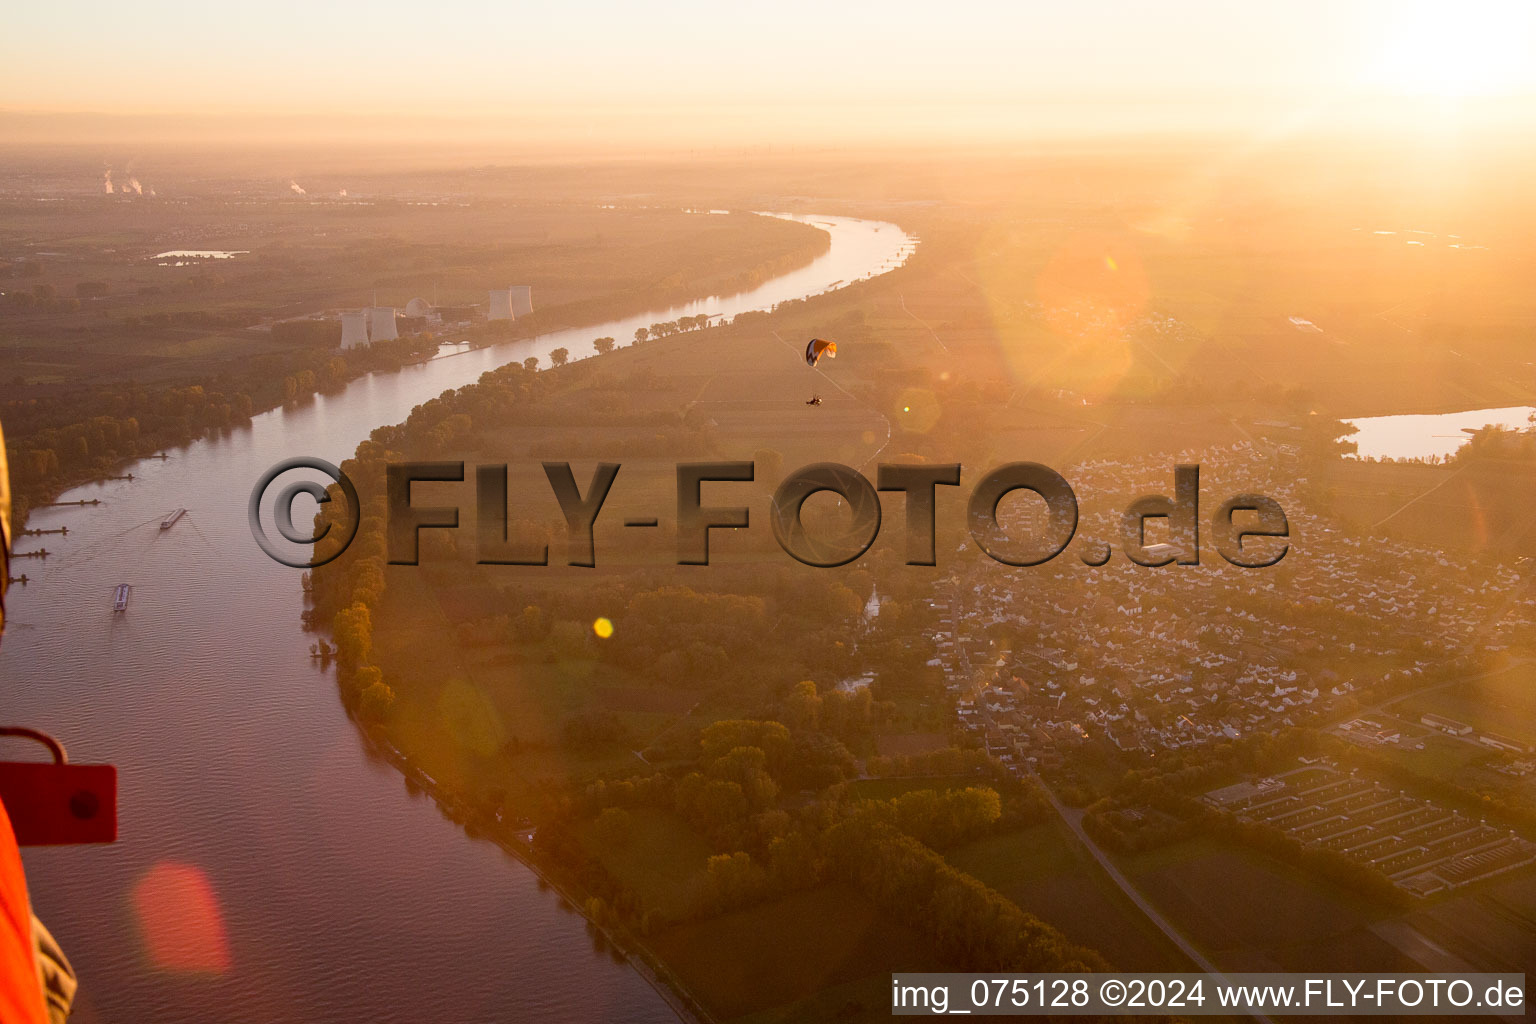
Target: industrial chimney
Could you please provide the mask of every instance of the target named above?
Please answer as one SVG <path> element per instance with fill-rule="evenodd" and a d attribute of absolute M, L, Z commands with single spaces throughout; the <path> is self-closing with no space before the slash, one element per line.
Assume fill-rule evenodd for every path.
<path fill-rule="evenodd" d="M 392 307 L 376 307 L 367 308 L 369 336 L 372 342 L 394 340 L 398 338 L 396 326 L 396 310 Z"/>
<path fill-rule="evenodd" d="M 340 346 L 344 349 L 359 347 L 365 347 L 369 344 L 368 325 L 368 319 L 366 311 L 347 311 L 341 314 L 342 336 Z"/>
<path fill-rule="evenodd" d="M 489 292 L 489 299 L 487 315 L 487 320 L 506 320 L 515 319 L 511 303 L 511 289 L 506 290 L 493 290 Z"/>

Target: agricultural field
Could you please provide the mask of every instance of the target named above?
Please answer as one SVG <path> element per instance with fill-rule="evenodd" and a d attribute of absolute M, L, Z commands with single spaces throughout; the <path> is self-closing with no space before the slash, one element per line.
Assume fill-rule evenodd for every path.
<path fill-rule="evenodd" d="M 649 944 L 681 977 L 685 986 L 721 1020 L 749 1020 L 754 1024 L 803 1020 L 813 1006 L 839 1019 L 872 1020 L 889 1018 L 889 974 L 893 971 L 934 969 L 934 954 L 922 937 L 877 912 L 855 891 L 838 886 L 826 886 L 709 920 L 673 928 L 655 937 Z"/>
<path fill-rule="evenodd" d="M 1522 665 L 1504 671 L 1410 697 L 1393 706 L 1394 711 L 1416 721 L 1424 713 L 1432 713 L 1472 725 L 1476 733 L 1495 732 L 1536 747 L 1536 666 Z"/>
<path fill-rule="evenodd" d="M 1440 900 L 1407 915 L 1404 922 L 1462 962 L 1482 965 L 1482 969 L 1527 970 L 1536 959 L 1536 937 L 1528 923 L 1536 917 L 1536 872 L 1526 871 L 1499 877 L 1474 889 Z"/>
<path fill-rule="evenodd" d="M 1371 930 L 1382 914 L 1341 888 L 1324 883 L 1255 852 L 1199 838 L 1124 859 L 1121 867 L 1163 913 L 1221 968 L 1236 971 L 1373 970 L 1421 970 Z"/>
<path fill-rule="evenodd" d="M 1140 971 L 1188 971 L 1188 961 L 1137 909 L 1091 859 L 1062 824 L 1051 822 L 985 839 L 951 852 L 949 858 L 956 866 L 982 880 L 1031 913 L 1052 924 L 1077 941 L 1095 945 L 1118 969 Z"/>

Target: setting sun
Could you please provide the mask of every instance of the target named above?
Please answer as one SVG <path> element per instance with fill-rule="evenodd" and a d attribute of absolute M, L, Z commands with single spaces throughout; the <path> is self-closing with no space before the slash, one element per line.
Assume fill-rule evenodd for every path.
<path fill-rule="evenodd" d="M 1386 32 L 1387 44 L 1372 76 L 1377 87 L 1408 95 L 1455 98 L 1496 96 L 1528 91 L 1536 86 L 1531 53 L 1536 42 L 1536 8 L 1517 0 L 1486 0 L 1467 4 L 1420 3 L 1406 6 Z"/>

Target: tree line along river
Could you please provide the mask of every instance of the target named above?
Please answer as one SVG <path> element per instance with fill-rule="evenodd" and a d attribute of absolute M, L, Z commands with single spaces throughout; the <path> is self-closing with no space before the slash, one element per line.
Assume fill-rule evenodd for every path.
<path fill-rule="evenodd" d="M 638 327 L 704 313 L 728 316 L 819 293 L 893 269 L 909 255 L 916 241 L 892 224 L 820 215 L 794 217 L 830 232 L 831 248 L 809 264 L 745 292 L 442 358 L 354 381 L 341 392 L 256 416 L 249 426 L 132 467 L 133 480 L 87 485 L 60 496 L 62 500 L 101 498 L 101 507 L 37 509 L 31 527 L 70 527 L 26 586 L 11 590 L 0 665 L 5 720 L 51 731 L 81 763 L 114 762 L 120 771 L 120 841 L 111 846 L 28 849 L 24 854 L 35 910 L 62 944 L 82 979 L 74 1019 L 85 1022 L 327 1021 L 674 1020 L 670 1006 L 635 970 L 596 950 L 582 923 L 530 871 L 491 843 L 471 840 L 425 796 L 410 794 L 395 768 L 373 755 L 340 706 L 333 682 L 308 655 L 299 573 L 268 560 L 252 541 L 245 514 L 250 488 L 265 469 L 290 456 L 311 455 L 339 464 L 375 426 L 402 421 L 414 406 L 504 363 L 564 347 L 579 357 L 598 335 L 629 341 Z M 112 594 L 121 582 L 133 586 L 130 610 L 114 615 Z M 190 511 L 173 529 L 159 530 L 160 519 L 179 506 Z"/>

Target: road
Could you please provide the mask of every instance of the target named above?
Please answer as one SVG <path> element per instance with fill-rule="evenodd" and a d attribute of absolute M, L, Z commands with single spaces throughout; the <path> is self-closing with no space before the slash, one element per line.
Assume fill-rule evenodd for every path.
<path fill-rule="evenodd" d="M 1082 826 L 1083 811 L 1067 808 L 1038 774 L 1030 773 L 1059 815 L 1105 872 L 1150 921 L 1202 971 L 1225 984 L 1224 974 L 1210 961 L 1169 922 L 1116 866 L 1108 856 L 1086 833 Z M 1249 1014 L 1251 1018 L 1264 1024 L 1274 1024 L 1265 1014 L 1254 1012 Z"/>

